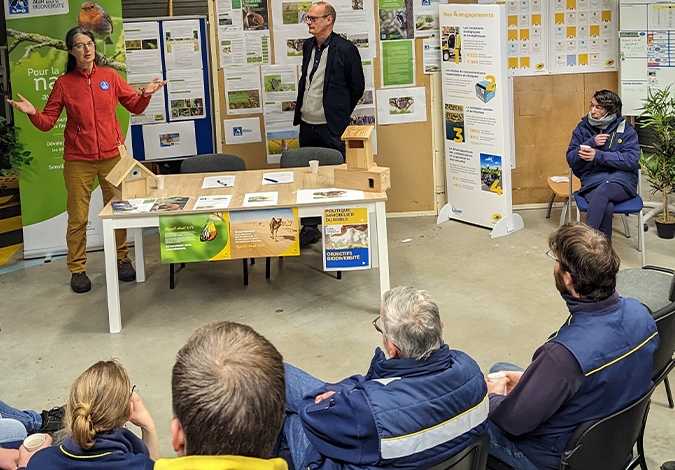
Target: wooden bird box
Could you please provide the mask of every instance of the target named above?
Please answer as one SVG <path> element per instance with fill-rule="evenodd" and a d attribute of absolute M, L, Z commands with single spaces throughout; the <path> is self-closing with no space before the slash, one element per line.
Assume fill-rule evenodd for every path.
<path fill-rule="evenodd" d="M 150 182 L 158 178 L 140 162 L 127 155 L 125 151 L 120 151 L 121 159 L 106 177 L 106 180 L 115 187 L 115 196 L 123 200 L 148 196 L 150 189 Z"/>
<path fill-rule="evenodd" d="M 382 167 L 374 166 L 367 170 L 353 170 L 348 168 L 346 164 L 334 167 L 334 181 L 335 187 L 340 188 L 366 191 L 367 192 L 384 192 L 391 187 L 390 174 L 390 169 L 387 167 Z"/>
<path fill-rule="evenodd" d="M 351 170 L 368 170 L 375 165 L 372 150 L 372 146 L 371 135 L 374 129 L 373 125 L 362 125 L 360 126 L 348 126 L 340 139 L 345 142 L 346 152 L 346 159 L 347 167 Z"/>

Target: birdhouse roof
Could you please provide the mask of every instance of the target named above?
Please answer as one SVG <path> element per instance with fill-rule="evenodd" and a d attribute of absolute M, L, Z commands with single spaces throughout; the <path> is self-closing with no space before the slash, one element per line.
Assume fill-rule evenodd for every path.
<path fill-rule="evenodd" d="M 346 128 L 341 138 L 342 141 L 351 140 L 369 140 L 374 129 L 374 125 L 351 125 Z"/>
<path fill-rule="evenodd" d="M 128 156 L 123 156 L 106 177 L 106 180 L 115 187 L 119 186 L 134 168 L 138 167 L 145 175 L 156 179 L 156 176 L 140 162 Z"/>

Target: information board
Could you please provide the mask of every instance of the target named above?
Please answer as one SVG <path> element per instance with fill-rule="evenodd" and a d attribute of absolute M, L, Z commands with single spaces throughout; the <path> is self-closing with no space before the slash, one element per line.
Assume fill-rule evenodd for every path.
<path fill-rule="evenodd" d="M 621 2 L 620 9 L 621 26 L 620 37 L 620 88 L 624 115 L 635 116 L 641 114 L 642 100 L 646 99 L 649 88 L 662 89 L 675 81 L 675 50 L 672 45 L 675 38 L 675 3 L 670 2 L 656 3 L 652 1 L 633 0 Z"/>
<path fill-rule="evenodd" d="M 141 115 L 133 116 L 131 122 L 132 145 L 129 152 L 138 160 L 165 160 L 178 159 L 196 155 L 214 153 L 214 129 L 209 68 L 209 58 L 206 25 L 206 18 L 202 16 L 126 20 L 124 24 L 125 44 L 129 67 L 128 82 L 134 87 L 140 88 L 157 76 L 167 80 L 167 85 L 159 92 L 154 94 L 148 109 Z"/>

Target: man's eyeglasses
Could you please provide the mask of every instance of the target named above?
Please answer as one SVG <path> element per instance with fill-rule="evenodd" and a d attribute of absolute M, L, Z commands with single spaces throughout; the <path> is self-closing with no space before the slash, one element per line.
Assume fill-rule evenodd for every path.
<path fill-rule="evenodd" d="M 331 15 L 312 16 L 309 16 L 309 15 L 305 17 L 305 21 L 306 23 L 315 22 L 320 18 L 325 18 Z"/>
<path fill-rule="evenodd" d="M 86 43 L 77 43 L 73 45 L 73 48 L 75 48 L 79 50 L 81 50 L 86 47 L 88 49 L 95 47 L 95 43 L 91 41 L 90 41 Z"/>
<path fill-rule="evenodd" d="M 547 256 L 555 261 L 559 261 L 558 260 L 553 251 L 554 250 L 548 250 L 546 253 Z"/>
<path fill-rule="evenodd" d="M 381 321 L 381 317 L 379 316 L 372 321 L 372 323 L 377 332 L 381 334 L 386 337 L 380 325 L 379 324 Z M 397 345 L 392 342 L 391 343 L 395 348 L 400 350 Z"/>
<path fill-rule="evenodd" d="M 377 316 L 372 322 L 373 325 L 376 330 L 377 331 L 381 334 L 384 334 L 382 329 L 381 328 L 378 324 L 380 320 L 380 316 Z"/>

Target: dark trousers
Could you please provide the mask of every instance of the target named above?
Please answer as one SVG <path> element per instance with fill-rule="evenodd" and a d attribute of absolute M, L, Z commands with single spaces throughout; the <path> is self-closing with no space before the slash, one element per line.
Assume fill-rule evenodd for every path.
<path fill-rule="evenodd" d="M 612 229 L 612 223 L 615 204 L 629 200 L 631 197 L 627 190 L 620 184 L 613 182 L 605 182 L 587 192 L 582 195 L 588 202 L 588 208 L 586 220 L 587 225 L 600 230 L 611 243 Z"/>
<path fill-rule="evenodd" d="M 300 147 L 318 147 L 335 149 L 341 152 L 344 159 L 345 155 L 345 144 L 341 139 L 341 135 L 332 134 L 327 124 L 314 125 L 301 121 L 300 125 L 299 142 Z"/>

